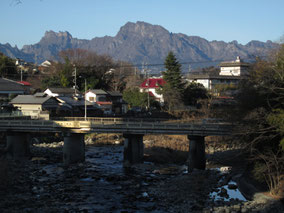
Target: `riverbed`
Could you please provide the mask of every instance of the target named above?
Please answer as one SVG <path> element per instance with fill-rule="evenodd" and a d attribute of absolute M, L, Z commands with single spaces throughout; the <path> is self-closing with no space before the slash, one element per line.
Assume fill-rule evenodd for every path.
<path fill-rule="evenodd" d="M 32 148 L 33 157 L 29 160 L 24 162 L 9 162 L 14 171 L 9 175 L 13 175 L 12 183 L 0 192 L 0 206 L 1 212 L 212 212 L 227 209 L 233 209 L 237 212 L 249 212 L 255 206 L 248 207 L 247 203 L 252 202 L 246 200 L 239 192 L 235 183 L 229 179 L 229 173 L 222 173 L 217 169 L 195 170 L 191 173 L 187 172 L 186 165 L 164 164 L 157 164 L 153 162 L 147 162 L 129 167 L 123 167 L 123 145 L 109 145 L 101 146 L 87 145 L 86 150 L 86 162 L 64 167 L 62 161 L 62 142 L 50 144 L 35 144 Z M 232 196 L 231 189 L 236 195 Z M 227 188 L 229 183 L 232 189 Z"/>

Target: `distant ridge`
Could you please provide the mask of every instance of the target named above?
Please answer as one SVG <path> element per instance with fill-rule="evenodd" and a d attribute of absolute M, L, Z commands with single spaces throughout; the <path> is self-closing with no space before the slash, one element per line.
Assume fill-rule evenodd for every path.
<path fill-rule="evenodd" d="M 58 53 L 63 50 L 74 48 L 84 49 L 96 52 L 99 54 L 107 54 L 117 60 L 121 60 L 130 62 L 134 64 L 140 64 L 144 63 L 153 64 L 163 64 L 165 58 L 169 51 L 173 51 L 180 62 L 201 62 L 197 66 L 206 66 L 211 62 L 229 60 L 235 59 L 237 55 L 245 59 L 252 59 L 256 56 L 265 56 L 273 49 L 277 48 L 279 45 L 270 41 L 264 42 L 256 41 L 252 41 L 244 45 L 240 44 L 236 41 L 229 42 L 219 41 L 209 41 L 197 36 L 190 36 L 180 33 L 172 33 L 161 26 L 142 22 L 135 23 L 129 22 L 122 26 L 116 36 L 112 37 L 108 36 L 102 37 L 97 37 L 90 40 L 73 38 L 69 32 L 61 32 L 47 31 L 38 43 L 31 45 L 26 45 L 20 50 L 16 47 L 12 47 L 8 44 L 0 44 L 0 51 L 10 57 L 17 58 L 21 58 L 27 61 L 33 62 L 38 64 L 46 60 L 59 60 Z"/>

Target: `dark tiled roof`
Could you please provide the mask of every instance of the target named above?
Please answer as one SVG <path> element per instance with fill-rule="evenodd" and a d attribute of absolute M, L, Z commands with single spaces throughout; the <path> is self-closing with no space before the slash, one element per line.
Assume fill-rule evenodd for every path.
<path fill-rule="evenodd" d="M 51 96 L 41 97 L 43 96 L 38 97 L 33 95 L 18 95 L 18 96 L 13 99 L 12 99 L 10 103 L 13 104 L 42 104 L 44 103 L 51 98 L 52 98 Z"/>
<path fill-rule="evenodd" d="M 75 92 L 73 88 L 48 88 L 52 93 L 61 94 L 74 94 L 74 92 Z"/>
<path fill-rule="evenodd" d="M 241 67 L 239 66 L 245 67 L 249 67 L 250 65 L 250 64 L 242 62 L 223 62 L 218 65 L 221 67 Z"/>
<path fill-rule="evenodd" d="M 84 106 L 85 104 L 85 99 L 77 99 L 77 100 L 72 97 L 68 97 L 60 96 L 55 98 L 60 102 L 62 102 L 68 104 L 72 106 Z M 86 101 L 86 105 L 90 106 L 95 104 L 88 101 Z"/>
<path fill-rule="evenodd" d="M 25 86 L 14 81 L 8 79 L 0 78 L 0 91 L 22 91 L 22 92 L 26 91 L 25 87 L 23 87 Z"/>
<path fill-rule="evenodd" d="M 199 74 L 199 75 L 197 74 L 195 75 L 190 75 L 189 74 L 188 79 L 192 80 L 197 79 L 243 79 L 246 77 L 242 76 L 233 76 L 219 75 L 215 75 Z"/>
<path fill-rule="evenodd" d="M 114 91 L 108 91 L 107 93 L 111 96 L 122 97 L 122 94 L 120 92 Z"/>

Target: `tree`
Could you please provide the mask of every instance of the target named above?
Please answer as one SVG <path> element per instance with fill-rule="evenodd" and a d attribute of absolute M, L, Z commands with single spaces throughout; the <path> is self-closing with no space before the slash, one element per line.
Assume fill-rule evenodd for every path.
<path fill-rule="evenodd" d="M 253 67 L 247 79 L 240 84 L 240 91 L 237 97 L 238 103 L 237 112 L 233 112 L 240 118 L 240 127 L 238 132 L 241 136 L 239 142 L 244 142 L 244 145 L 249 148 L 250 153 L 249 153 L 254 165 L 254 174 L 258 177 L 263 177 L 266 181 L 270 189 L 271 193 L 276 193 L 279 188 L 282 176 L 284 172 L 284 121 L 283 123 L 284 114 L 284 45 L 282 45 L 278 52 L 273 57 L 270 61 L 258 60 Z"/>
<path fill-rule="evenodd" d="M 181 65 L 178 61 L 173 53 L 174 52 L 169 52 L 169 53 L 165 60 L 164 65 L 166 70 L 167 71 L 163 72 L 163 77 L 166 82 L 169 86 L 170 88 L 176 91 L 181 94 L 183 93 L 184 89 L 184 84 L 182 81 L 181 69 Z"/>
<path fill-rule="evenodd" d="M 0 54 L 0 76 L 3 77 L 4 77 L 8 78 L 15 77 L 16 74 L 17 76 L 17 69 L 15 64 L 13 60 L 10 58 L 1 53 Z"/>
<path fill-rule="evenodd" d="M 194 82 L 192 82 L 185 88 L 184 93 L 184 103 L 187 105 L 197 105 L 198 100 L 203 99 L 209 98 L 208 97 L 208 93 L 206 89 L 202 84 Z"/>
<path fill-rule="evenodd" d="M 163 73 L 163 77 L 166 82 L 166 83 L 162 89 L 162 93 L 164 97 L 165 103 L 165 104 L 171 112 L 175 107 L 177 107 L 181 105 L 183 105 L 184 83 L 182 81 L 181 70 L 181 66 L 180 64 L 173 53 L 174 52 L 169 52 L 169 53 L 166 58 L 164 63 L 166 71 L 164 72 Z"/>
<path fill-rule="evenodd" d="M 123 93 L 123 99 L 129 104 L 131 108 L 136 106 L 141 107 L 146 107 L 148 102 L 148 97 L 147 93 L 141 93 L 138 88 L 134 88 L 130 89 L 126 89 Z"/>

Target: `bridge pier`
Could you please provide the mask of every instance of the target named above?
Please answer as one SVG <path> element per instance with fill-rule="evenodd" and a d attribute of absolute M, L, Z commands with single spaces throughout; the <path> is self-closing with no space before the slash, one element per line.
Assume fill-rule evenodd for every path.
<path fill-rule="evenodd" d="M 83 162 L 85 161 L 85 149 L 84 134 L 74 133 L 68 133 L 64 135 L 63 155 L 63 162 L 66 166 L 67 165 L 74 163 Z"/>
<path fill-rule="evenodd" d="M 127 166 L 131 164 L 139 163 L 143 162 L 144 150 L 143 139 L 143 135 L 141 134 L 123 134 L 124 139 L 125 137 L 124 144 L 124 166 Z"/>
<path fill-rule="evenodd" d="M 29 134 L 28 133 L 14 132 L 8 132 L 6 136 L 6 145 L 5 152 L 6 150 L 6 155 L 8 158 L 12 158 L 16 160 L 21 160 L 28 159 L 30 156 L 29 136 Z"/>
<path fill-rule="evenodd" d="M 189 159 L 188 170 L 189 172 L 193 170 L 194 168 L 204 170 L 206 167 L 205 147 L 205 143 L 204 136 L 194 136 L 188 135 L 189 143 Z"/>

